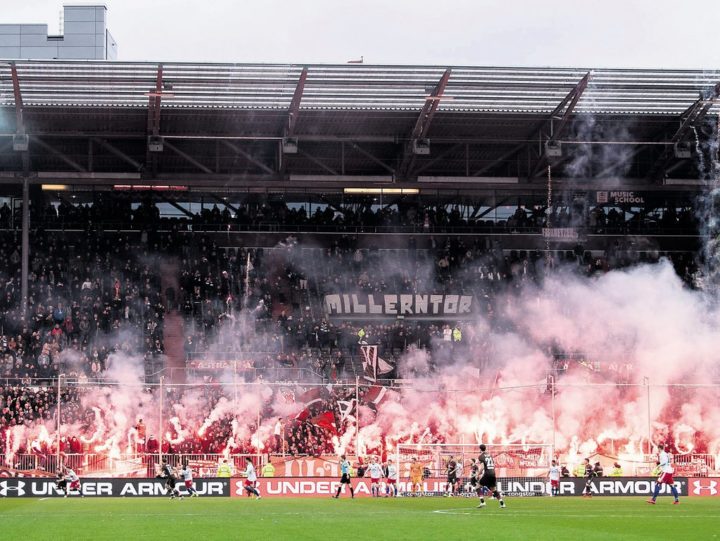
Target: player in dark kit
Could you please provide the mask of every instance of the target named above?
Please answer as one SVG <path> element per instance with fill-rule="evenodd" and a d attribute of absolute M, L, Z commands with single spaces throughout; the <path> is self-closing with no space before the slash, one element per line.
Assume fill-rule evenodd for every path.
<path fill-rule="evenodd" d="M 165 479 L 165 487 L 167 491 L 171 492 L 170 500 L 178 497 L 183 500 L 183 495 L 180 495 L 179 491 L 176 487 L 176 480 L 174 468 L 168 464 L 167 458 L 163 458 L 160 473 L 158 477 Z"/>
<path fill-rule="evenodd" d="M 592 480 L 597 476 L 597 472 L 593 466 L 588 458 L 585 458 L 585 471 L 584 475 L 586 479 L 585 487 L 584 487 L 582 495 L 584 497 L 592 497 L 591 489 L 593 485 L 592 484 Z"/>
<path fill-rule="evenodd" d="M 471 491 L 477 491 L 479 486 L 479 467 L 475 458 L 472 457 L 470 467 L 470 476 L 469 483 Z"/>
<path fill-rule="evenodd" d="M 482 469 L 479 483 L 478 494 L 480 497 L 480 504 L 476 507 L 481 508 L 486 506 L 484 496 L 485 491 L 492 492 L 493 496 L 498 500 L 501 508 L 505 508 L 505 503 L 501 493 L 497 488 L 496 472 L 494 460 L 486 451 L 486 446 L 482 443 L 479 447 L 481 453 L 479 457 L 479 464 Z"/>
<path fill-rule="evenodd" d="M 70 492 L 78 492 L 81 497 L 84 497 L 81 487 L 80 480 L 76 473 L 71 469 L 66 467 L 62 467 L 58 473 L 56 483 L 56 487 L 64 492 L 64 497 L 67 498 Z"/>
<path fill-rule="evenodd" d="M 447 479 L 446 491 L 445 496 L 452 496 L 456 490 L 457 478 L 457 462 L 454 458 L 454 456 L 450 456 L 446 467 Z"/>

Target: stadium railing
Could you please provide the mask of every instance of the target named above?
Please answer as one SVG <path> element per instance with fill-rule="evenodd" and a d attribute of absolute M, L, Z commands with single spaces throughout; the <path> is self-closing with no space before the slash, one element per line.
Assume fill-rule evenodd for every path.
<path fill-rule="evenodd" d="M 229 455 L 210 453 L 180 453 L 164 454 L 163 453 L 127 453 L 111 456 L 99 453 L 84 453 L 80 454 L 64 453 L 59 456 L 61 464 L 73 469 L 80 475 L 135 476 L 155 476 L 162 457 L 166 457 L 171 465 L 178 467 L 186 462 L 191 465 L 199 477 L 214 477 L 221 461 L 227 458 L 234 472 L 243 471 L 245 467 L 245 457 L 251 457 L 258 471 L 266 462 L 266 455 L 258 454 L 233 454 Z M 15 454 L 12 459 L 12 463 L 4 466 L 20 471 L 47 472 L 51 474 L 57 471 L 57 454 Z"/>
<path fill-rule="evenodd" d="M 62 464 L 72 468 L 82 475 L 124 476 L 129 475 L 153 477 L 162 457 L 167 457 L 172 465 L 179 466 L 185 462 L 189 462 L 199 477 L 211 477 L 215 475 L 218 464 L 226 457 L 236 473 L 245 469 L 245 458 L 250 456 L 259 471 L 271 456 L 287 458 L 291 455 L 235 454 L 228 455 L 212 453 L 175 453 L 171 454 L 147 453 L 128 453 L 112 456 L 100 453 L 64 454 L 60 456 Z M 675 475 L 689 477 L 707 477 L 720 475 L 716 456 L 711 454 L 694 453 L 682 455 L 674 455 Z M 54 473 L 57 469 L 57 456 L 53 454 L 15 454 L 12 459 L 12 463 L 2 464 L 15 470 L 38 473 L 43 472 Z M 647 461 L 638 462 L 637 467 L 631 471 L 625 471 L 625 475 L 646 476 L 653 476 L 655 455 L 647 455 Z M 444 469 L 431 467 L 431 477 L 441 479 L 444 475 Z M 307 455 L 296 455 L 291 458 L 300 459 Z"/>
<path fill-rule="evenodd" d="M 234 360 L 213 357 L 199 362 L 196 366 L 176 367 L 170 367 L 166 369 L 170 376 L 170 381 L 176 381 L 179 374 L 198 376 L 206 375 L 211 376 L 221 373 L 225 370 L 230 370 L 238 381 L 256 381 L 260 375 L 265 381 L 280 382 L 315 382 L 319 378 L 311 369 L 302 367 L 292 368 L 277 367 L 257 368 L 241 368 L 233 369 L 237 353 Z"/>
<path fill-rule="evenodd" d="M 294 224 L 265 222 L 254 224 L 219 223 L 211 224 L 195 224 L 188 222 L 179 222 L 151 224 L 135 224 L 124 222 L 103 222 L 102 227 L 104 232 L 133 233 L 139 234 L 144 230 L 152 229 L 159 233 L 167 233 L 171 232 L 181 234 L 204 233 L 222 233 L 226 234 L 259 232 L 295 234 L 300 233 L 335 233 L 356 234 L 360 233 L 391 234 L 399 233 L 419 235 L 424 234 L 518 234 L 541 235 L 542 226 L 510 226 L 504 219 L 473 224 L 455 225 L 433 225 L 427 228 L 421 224 L 393 225 L 331 224 Z M 642 234 L 651 236 L 660 235 L 698 235 L 697 229 L 691 225 L 660 225 L 652 223 L 644 223 L 601 227 L 577 226 L 571 227 L 581 235 L 615 235 Z M 47 222 L 39 221 L 34 223 L 33 227 L 41 227 L 47 231 L 76 232 L 86 232 L 87 226 L 74 222 Z M 19 230 L 20 226 L 0 229 L 10 231 Z M 179 230 L 173 230 L 173 226 L 181 226 Z"/>

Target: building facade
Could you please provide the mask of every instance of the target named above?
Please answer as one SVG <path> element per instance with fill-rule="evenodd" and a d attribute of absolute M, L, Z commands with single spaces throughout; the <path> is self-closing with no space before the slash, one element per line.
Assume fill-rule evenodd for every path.
<path fill-rule="evenodd" d="M 64 31 L 62 35 L 48 35 L 48 24 L 0 24 L 0 58 L 7 59 L 74 59 L 97 60 L 115 60 L 117 56 L 117 44 L 107 28 L 107 8 L 103 5 L 64 5 Z"/>

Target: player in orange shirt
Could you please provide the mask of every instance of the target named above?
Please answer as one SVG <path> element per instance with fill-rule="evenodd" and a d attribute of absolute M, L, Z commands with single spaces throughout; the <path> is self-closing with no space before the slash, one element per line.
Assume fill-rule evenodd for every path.
<path fill-rule="evenodd" d="M 412 491 L 414 493 L 418 490 L 422 490 L 423 472 L 423 468 L 422 464 L 418 462 L 416 457 L 413 457 L 410 467 L 410 476 Z"/>

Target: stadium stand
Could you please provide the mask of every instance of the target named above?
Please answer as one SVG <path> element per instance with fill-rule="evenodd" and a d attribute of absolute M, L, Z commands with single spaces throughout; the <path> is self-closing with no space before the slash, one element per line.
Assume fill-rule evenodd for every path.
<path fill-rule="evenodd" d="M 1 111 L 8 118 L 10 134 L 31 131 L 30 148 L 15 150 L 12 138 L 0 133 L 0 259 L 0 381 L 3 401 L 0 422 L 0 447 L 16 457 L 35 456 L 33 465 L 51 470 L 53 455 L 101 454 L 92 438 L 97 413 L 86 399 L 89 393 L 121 383 L 136 368 L 141 402 L 164 398 L 167 411 L 178 413 L 186 397 L 198 392 L 205 411 L 214 411 L 229 395 L 219 382 L 230 374 L 234 382 L 297 386 L 326 383 L 332 389 L 317 401 L 326 408 L 349 397 L 366 371 L 361 345 L 371 345 L 393 368 L 376 381 L 390 387 L 403 378 L 426 376 L 455 356 L 475 350 L 475 367 L 483 372 L 493 351 L 485 336 L 460 320 L 390 318 L 367 320 L 330 318 L 323 301 L 327 295 L 434 293 L 472 296 L 482 317 L 494 331 L 512 331 L 501 306 L 555 275 L 598 277 L 611 270 L 668 260 L 689 290 L 702 284 L 704 221 L 698 207 L 700 166 L 655 144 L 659 140 L 687 140 L 704 119 L 696 116 L 678 132 L 678 120 L 713 81 L 707 73 L 598 71 L 590 87 L 582 70 L 489 70 L 459 67 L 443 80 L 444 69 L 429 67 L 311 67 L 301 109 L 282 89 L 302 73 L 300 66 L 153 65 L 58 62 L 49 71 L 45 62 L 0 65 Z M 202 432 L 181 438 L 175 424 L 135 441 L 134 453 L 253 454 L 269 451 L 270 432 L 252 438 L 275 414 L 261 401 L 240 438 L 226 416 L 209 419 Z M 573 170 L 572 152 L 556 159 L 534 143 L 562 136 L 549 128 L 560 114 L 564 121 L 563 145 L 582 147 L 582 126 L 587 114 L 632 133 L 628 163 L 612 163 L 598 154 L 582 155 L 593 167 Z M 290 414 L 285 424 L 280 453 L 320 456 L 336 449 L 342 430 L 313 410 L 314 423 Z M 27 438 L 16 428 L 55 424 L 60 396 L 59 426 L 73 427 L 71 437 Z M 560 373 L 583 355 L 552 344 L 542 344 Z M 426 90 L 440 87 L 450 99 L 429 111 Z M 676 85 L 665 100 L 655 99 L 651 91 L 669 76 Z M 427 365 L 404 367 L 407 351 L 427 351 Z M 173 83 L 175 97 L 147 96 L 164 79 Z M 492 98 L 498 84 L 511 91 L 521 84 L 524 98 Z M 107 80 L 127 85 L 124 97 L 102 89 Z M 253 79 L 269 86 L 271 104 L 258 98 Z M 429 137 L 432 154 L 414 153 L 412 144 Z M 222 102 L 210 98 L 219 81 L 228 86 Z M 584 94 L 572 109 L 563 97 Z M 329 90 L 346 96 L 344 103 L 332 102 Z M 299 114 L 294 130 L 279 128 Z M 430 434 L 429 441 L 442 442 L 442 434 Z M 388 89 L 401 90 L 393 102 Z M 295 137 L 300 151 L 289 149 Z"/>

